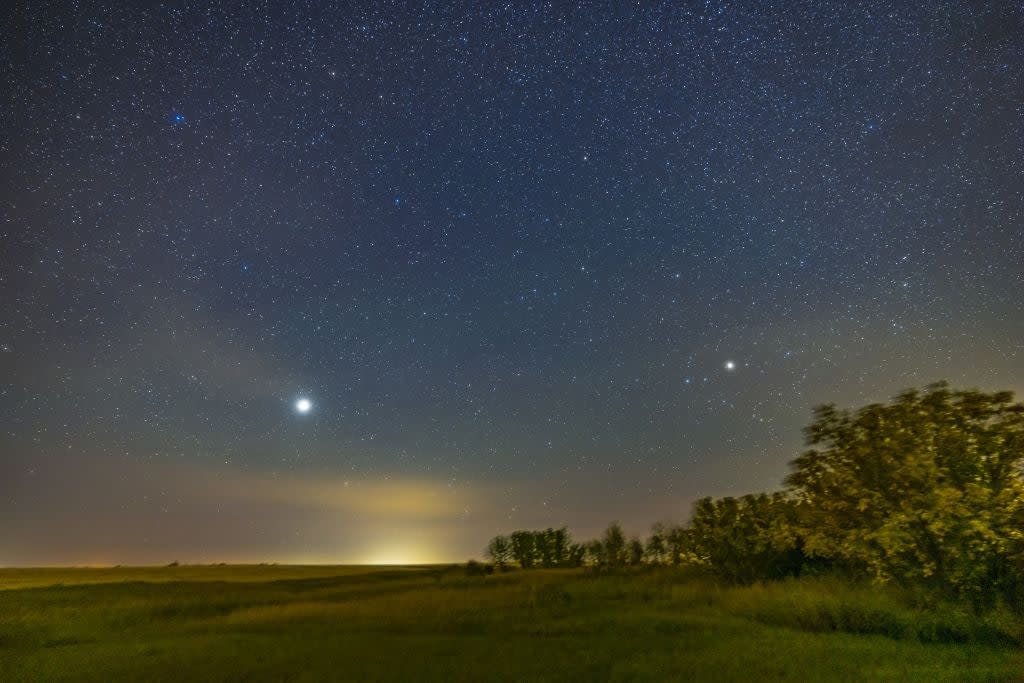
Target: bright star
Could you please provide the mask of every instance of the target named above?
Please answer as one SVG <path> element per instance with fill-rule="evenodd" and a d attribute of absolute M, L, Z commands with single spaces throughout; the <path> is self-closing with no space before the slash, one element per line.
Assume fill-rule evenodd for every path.
<path fill-rule="evenodd" d="M 312 407 L 312 402 L 306 398 L 302 398 L 297 400 L 295 404 L 295 408 L 299 413 L 304 414 L 309 412 Z"/>
<path fill-rule="evenodd" d="M 735 370 L 736 366 L 735 362 L 731 360 L 729 360 L 725 362 L 724 366 L 727 371 L 731 371 Z"/>

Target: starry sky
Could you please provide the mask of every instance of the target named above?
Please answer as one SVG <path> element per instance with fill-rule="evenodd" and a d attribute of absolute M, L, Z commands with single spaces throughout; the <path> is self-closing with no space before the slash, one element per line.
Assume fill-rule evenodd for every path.
<path fill-rule="evenodd" d="M 498 531 L 565 524 L 585 538 L 616 519 L 638 534 L 656 520 L 684 520 L 694 498 L 778 488 L 816 403 L 856 406 L 943 378 L 961 386 L 1024 391 L 1024 7 L 1019 3 L 809 2 L 464 3 L 424 1 L 359 3 L 15 3 L 3 9 L 0 224 L 0 564 L 139 563 L 179 561 L 406 562 L 466 559 Z"/>

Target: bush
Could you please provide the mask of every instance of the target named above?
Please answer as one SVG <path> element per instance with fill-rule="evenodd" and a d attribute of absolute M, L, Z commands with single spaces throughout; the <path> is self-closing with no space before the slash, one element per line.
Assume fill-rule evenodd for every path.
<path fill-rule="evenodd" d="M 685 533 L 685 544 L 691 556 L 718 576 L 737 583 L 749 583 L 764 579 L 776 579 L 800 574 L 806 561 L 796 529 L 796 510 L 792 501 L 781 494 L 761 494 L 718 499 L 704 498 L 695 503 L 692 521 Z"/>
<path fill-rule="evenodd" d="M 777 626 L 786 626 L 812 632 L 840 632 L 869 635 L 879 635 L 898 640 L 915 640 L 925 643 L 969 643 L 999 646 L 1015 645 L 1021 642 L 1020 624 L 1005 610 L 995 610 L 982 617 L 952 603 L 915 604 L 911 594 L 906 591 L 829 578 L 825 579 L 804 579 L 732 589 L 719 595 L 721 602 L 729 611 L 745 614 L 760 622 Z"/>
<path fill-rule="evenodd" d="M 494 571 L 493 565 L 479 562 L 471 559 L 465 564 L 465 575 L 475 577 L 491 575 Z"/>

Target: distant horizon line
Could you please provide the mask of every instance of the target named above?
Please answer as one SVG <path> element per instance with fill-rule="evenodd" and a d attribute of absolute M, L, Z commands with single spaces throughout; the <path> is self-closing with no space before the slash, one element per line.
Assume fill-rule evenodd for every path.
<path fill-rule="evenodd" d="M 465 563 L 464 559 L 457 561 L 431 562 L 388 563 L 382 562 L 278 562 L 274 561 L 254 562 L 186 562 L 155 563 L 135 564 L 128 563 L 106 564 L 77 563 L 67 564 L 24 564 L 0 565 L 0 570 L 15 569 L 102 569 L 125 568 L 155 568 L 240 566 L 255 567 L 264 566 L 297 567 L 415 567 L 444 566 Z"/>

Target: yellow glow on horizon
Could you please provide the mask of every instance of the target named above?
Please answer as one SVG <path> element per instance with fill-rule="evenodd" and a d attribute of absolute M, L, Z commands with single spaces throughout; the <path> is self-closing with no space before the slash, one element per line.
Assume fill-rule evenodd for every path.
<path fill-rule="evenodd" d="M 437 564 L 436 559 L 431 557 L 428 552 L 421 548 L 398 545 L 374 548 L 365 558 L 360 560 L 359 564 L 376 565 L 400 565 Z"/>

